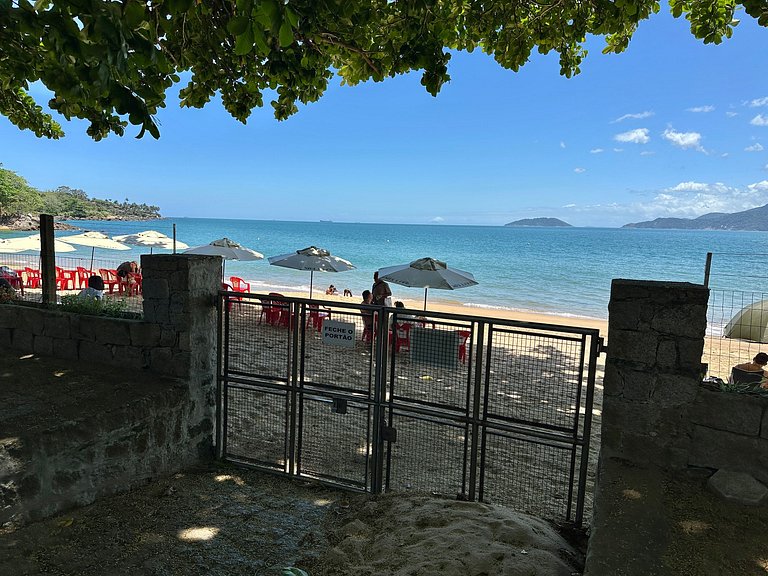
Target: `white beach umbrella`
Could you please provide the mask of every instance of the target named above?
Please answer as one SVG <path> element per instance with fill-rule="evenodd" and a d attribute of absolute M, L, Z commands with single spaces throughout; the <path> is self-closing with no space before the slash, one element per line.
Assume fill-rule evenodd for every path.
<path fill-rule="evenodd" d="M 237 243 L 227 238 L 223 238 L 213 241 L 208 244 L 195 247 L 185 250 L 183 254 L 193 254 L 219 256 L 223 257 L 222 270 L 222 279 L 224 278 L 225 260 L 251 261 L 260 260 L 264 258 L 262 254 L 251 249 L 244 247 Z"/>
<path fill-rule="evenodd" d="M 747 340 L 762 343 L 768 343 L 768 300 L 762 300 L 746 306 L 733 316 L 724 329 L 724 336 L 728 338 Z"/>
<path fill-rule="evenodd" d="M 34 235 L 8 239 L 2 242 L 0 251 L 10 251 L 14 252 L 27 251 L 41 251 L 41 241 L 39 233 Z M 55 238 L 54 241 L 54 252 L 74 252 L 76 248 Z"/>
<path fill-rule="evenodd" d="M 327 250 L 313 246 L 291 253 L 270 257 L 268 259 L 270 264 L 298 270 L 310 271 L 310 292 L 309 297 L 312 297 L 313 275 L 315 271 L 328 272 L 341 272 L 350 270 L 356 268 L 352 263 L 344 259 L 334 256 Z"/>
<path fill-rule="evenodd" d="M 403 286 L 424 288 L 424 310 L 426 308 L 428 288 L 451 290 L 463 288 L 478 284 L 472 273 L 457 269 L 448 268 L 447 263 L 428 257 L 416 260 L 406 264 L 381 268 L 378 272 L 380 279 Z"/>
<path fill-rule="evenodd" d="M 149 247 L 151 254 L 154 247 L 171 250 L 175 249 L 184 250 L 190 247 L 186 244 L 174 239 L 160 232 L 152 230 L 148 230 L 142 232 L 124 235 L 114 236 L 113 240 L 131 245 Z"/>
<path fill-rule="evenodd" d="M 130 250 L 129 246 L 111 239 L 106 235 L 100 232 L 94 231 L 89 231 L 77 235 L 60 237 L 58 239 L 68 244 L 72 244 L 86 246 L 92 248 L 91 260 L 89 270 L 93 270 L 93 264 L 95 249 L 98 248 L 113 250 Z"/>

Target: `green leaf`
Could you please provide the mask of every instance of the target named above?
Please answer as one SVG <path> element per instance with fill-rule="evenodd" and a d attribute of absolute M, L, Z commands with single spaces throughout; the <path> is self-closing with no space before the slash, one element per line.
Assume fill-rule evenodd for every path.
<path fill-rule="evenodd" d="M 293 28 L 298 28 L 298 20 L 299 20 L 298 16 L 290 7 L 286 7 L 285 12 L 285 16 L 288 21 Z"/>
<path fill-rule="evenodd" d="M 252 28 L 248 28 L 243 34 L 237 37 L 235 45 L 235 54 L 241 56 L 246 55 L 252 51 L 254 44 L 254 36 Z"/>
<path fill-rule="evenodd" d="M 281 47 L 288 47 L 293 43 L 294 39 L 293 32 L 289 22 L 285 20 L 280 27 L 279 34 L 279 40 Z"/>
<path fill-rule="evenodd" d="M 125 22 L 130 28 L 135 28 L 145 21 L 145 16 L 144 5 L 135 1 L 131 1 L 125 6 L 124 13 Z"/>
<path fill-rule="evenodd" d="M 232 35 L 237 36 L 244 34 L 249 25 L 249 18 L 246 16 L 236 16 L 231 18 L 227 25 L 227 29 Z"/>

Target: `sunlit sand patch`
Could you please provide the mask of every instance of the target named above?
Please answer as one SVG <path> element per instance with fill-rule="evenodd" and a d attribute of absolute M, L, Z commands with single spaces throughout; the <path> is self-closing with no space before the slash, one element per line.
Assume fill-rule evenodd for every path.
<path fill-rule="evenodd" d="M 230 481 L 234 482 L 237 486 L 244 486 L 245 482 L 238 476 L 232 475 L 218 475 L 213 479 L 217 482 L 221 482 Z"/>
<path fill-rule="evenodd" d="M 712 527 L 709 523 L 698 520 L 684 520 L 679 523 L 682 530 L 687 534 L 700 534 L 706 531 Z"/>
<path fill-rule="evenodd" d="M 622 495 L 627 499 L 632 500 L 638 500 L 642 498 L 642 494 L 638 491 L 634 489 L 629 488 L 622 491 Z"/>
<path fill-rule="evenodd" d="M 195 527 L 193 528 L 189 528 L 179 531 L 178 535 L 179 539 L 187 541 L 206 541 L 212 539 L 219 533 L 220 529 L 215 527 Z"/>

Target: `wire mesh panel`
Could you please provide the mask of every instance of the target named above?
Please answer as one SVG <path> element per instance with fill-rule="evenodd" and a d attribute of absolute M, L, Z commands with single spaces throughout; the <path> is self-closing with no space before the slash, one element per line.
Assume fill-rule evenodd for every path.
<path fill-rule="evenodd" d="M 549 519 L 559 519 L 565 516 L 570 505 L 573 477 L 571 472 L 572 452 L 570 445 L 542 440 L 527 436 L 518 436 L 490 430 L 485 434 L 482 464 L 483 474 L 482 478 L 481 497 L 483 501 L 512 507 L 518 511 Z"/>
<path fill-rule="evenodd" d="M 396 441 L 389 445 L 387 457 L 388 470 L 387 489 L 393 491 L 406 491 L 427 492 L 466 499 L 469 491 L 468 482 L 468 425 L 459 421 L 397 410 L 390 417 L 391 426 L 398 431 Z"/>
<path fill-rule="evenodd" d="M 502 326 L 493 328 L 487 357 L 488 371 L 485 414 L 489 418 L 496 418 L 511 422 L 523 423 L 566 431 L 575 429 L 581 399 L 584 350 L 582 339 L 550 332 L 508 329 Z"/>
<path fill-rule="evenodd" d="M 448 321 L 444 319 L 431 317 L 427 314 L 416 319 L 393 316 L 390 333 L 390 397 L 400 405 L 418 405 L 434 407 L 466 414 L 469 408 L 471 385 L 470 379 L 472 326 L 468 324 Z"/>
<path fill-rule="evenodd" d="M 301 398 L 299 423 L 300 429 L 297 474 L 305 476 L 310 476 L 335 481 L 339 483 L 355 487 L 368 488 L 368 468 L 371 451 L 370 434 L 371 410 L 369 405 L 350 401 L 340 397 L 332 397 L 303 394 Z"/>
<path fill-rule="evenodd" d="M 707 333 L 702 361 L 707 364 L 707 374 L 727 381 L 733 366 L 750 361 L 757 353 L 768 349 L 768 293 L 712 289 L 710 292 L 707 315 Z"/>
<path fill-rule="evenodd" d="M 226 425 L 226 457 L 247 462 L 262 467 L 279 471 L 286 471 L 289 451 L 288 417 L 289 413 L 288 397 L 285 391 L 272 391 L 241 385 L 233 385 L 228 388 L 225 419 Z"/>
<path fill-rule="evenodd" d="M 292 336 L 288 326 L 268 321 L 268 311 L 272 305 L 258 299 L 248 299 L 231 295 L 226 297 L 223 304 L 227 319 L 227 359 L 229 373 L 248 379 L 287 382 L 290 376 L 289 367 L 289 358 Z"/>
<path fill-rule="evenodd" d="M 363 338 L 364 330 L 363 317 L 360 310 L 353 308 L 339 308 L 332 310 L 315 305 L 303 304 L 301 308 L 302 341 L 300 379 L 304 385 L 337 389 L 369 396 L 371 391 L 373 370 L 372 339 Z"/>

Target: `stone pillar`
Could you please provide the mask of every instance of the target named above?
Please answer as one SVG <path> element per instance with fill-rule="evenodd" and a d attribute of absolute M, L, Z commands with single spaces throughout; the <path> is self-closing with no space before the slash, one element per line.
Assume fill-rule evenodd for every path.
<path fill-rule="evenodd" d="M 160 331 L 160 345 L 150 350 L 149 370 L 182 378 L 189 387 L 191 406 L 188 422 L 193 423 L 188 431 L 190 439 L 198 438 L 197 449 L 201 458 L 212 455 L 212 435 L 215 412 L 217 330 L 216 296 L 220 287 L 221 261 L 219 257 L 192 255 L 158 255 L 142 255 L 144 314 L 145 322 L 157 325 Z"/>
<path fill-rule="evenodd" d="M 691 439 L 690 409 L 697 393 L 701 378 L 701 363 L 706 327 L 706 313 L 709 290 L 703 286 L 687 283 L 644 281 L 616 279 L 612 283 L 609 314 L 608 349 L 605 367 L 601 457 L 618 457 L 641 465 L 652 464 L 666 468 L 682 468 L 687 465 Z"/>

